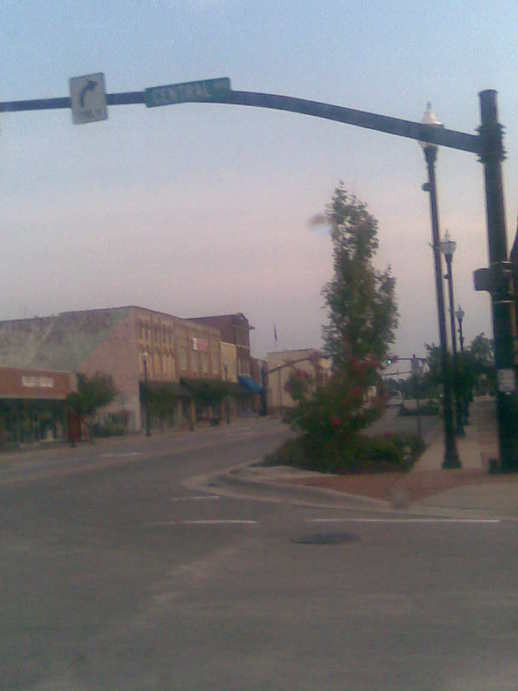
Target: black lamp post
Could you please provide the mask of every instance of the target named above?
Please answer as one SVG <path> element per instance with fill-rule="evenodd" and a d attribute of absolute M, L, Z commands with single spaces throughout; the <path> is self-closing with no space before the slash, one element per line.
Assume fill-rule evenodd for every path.
<path fill-rule="evenodd" d="M 463 354 L 464 352 L 463 321 L 465 313 L 461 306 L 459 305 L 455 313 L 458 323 L 459 327 L 458 331 L 459 333 L 460 353 Z M 469 402 L 471 398 L 471 394 L 464 397 L 463 406 L 463 424 L 468 426 L 469 422 Z"/>
<path fill-rule="evenodd" d="M 460 352 L 463 353 L 464 351 L 463 322 L 465 314 L 460 305 L 459 305 L 455 315 L 457 319 L 459 328 L 459 332 Z"/>
<path fill-rule="evenodd" d="M 440 248 L 445 258 L 447 266 L 447 273 L 445 277 L 448 282 L 450 321 L 451 338 L 452 342 L 453 368 L 454 375 L 457 377 L 459 372 L 459 365 L 457 359 L 457 344 L 455 324 L 454 299 L 452 264 L 453 257 L 456 247 L 456 243 L 450 237 L 447 230 L 444 238 L 440 244 Z M 462 404 L 458 390 L 455 395 L 456 413 L 456 432 L 458 436 L 465 436 L 465 432 L 463 426 L 463 421 Z"/>
<path fill-rule="evenodd" d="M 435 163 L 437 155 L 437 145 L 426 142 L 420 142 L 424 152 L 428 174 L 428 182 L 423 185 L 423 190 L 429 192 L 432 230 L 432 249 L 433 247 L 437 303 L 443 389 L 444 423 L 444 437 L 445 447 L 442 467 L 448 469 L 461 467 L 456 445 L 453 418 L 452 393 L 452 384 L 448 366 L 447 340 L 441 260 L 439 222 L 435 173 Z M 429 102 L 421 123 L 440 127 L 443 126 L 431 110 L 431 105 Z"/>
<path fill-rule="evenodd" d="M 144 380 L 145 384 L 144 393 L 145 417 L 145 433 L 147 437 L 151 436 L 150 414 L 149 405 L 148 377 L 148 369 L 147 365 L 148 361 L 148 355 L 147 351 L 143 351 L 142 355 L 144 370 Z"/>

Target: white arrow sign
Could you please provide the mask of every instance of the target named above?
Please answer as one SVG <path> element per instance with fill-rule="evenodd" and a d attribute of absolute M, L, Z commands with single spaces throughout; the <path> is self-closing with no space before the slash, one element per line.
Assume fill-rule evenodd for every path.
<path fill-rule="evenodd" d="M 105 78 L 103 72 L 71 78 L 69 81 L 71 101 L 72 116 L 74 124 L 83 124 L 107 119 L 108 115 L 107 111 L 106 100 Z"/>

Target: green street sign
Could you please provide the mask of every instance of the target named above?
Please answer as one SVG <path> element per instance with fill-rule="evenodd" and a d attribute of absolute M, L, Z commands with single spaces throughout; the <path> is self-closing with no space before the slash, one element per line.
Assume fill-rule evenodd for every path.
<path fill-rule="evenodd" d="M 155 107 L 186 102 L 205 101 L 216 96 L 227 93 L 231 91 L 231 85 L 229 77 L 213 79 L 160 86 L 147 88 L 145 92 L 145 102 L 147 107 Z"/>

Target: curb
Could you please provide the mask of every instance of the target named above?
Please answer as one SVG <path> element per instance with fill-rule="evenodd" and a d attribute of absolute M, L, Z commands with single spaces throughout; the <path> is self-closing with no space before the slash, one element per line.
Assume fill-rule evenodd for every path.
<path fill-rule="evenodd" d="M 251 461 L 234 466 L 223 472 L 218 472 L 192 477 L 182 483 L 186 487 L 192 490 L 199 490 L 232 498 L 281 503 L 285 502 L 295 505 L 315 508 L 386 514 L 409 517 L 476 518 L 486 515 L 492 518 L 500 518 L 504 520 L 512 520 L 493 511 L 459 507 L 454 509 L 446 507 L 424 506 L 418 503 L 407 505 L 399 505 L 388 501 L 321 488 L 304 485 L 295 487 L 284 480 L 280 481 L 251 478 L 247 473 L 258 461 Z"/>

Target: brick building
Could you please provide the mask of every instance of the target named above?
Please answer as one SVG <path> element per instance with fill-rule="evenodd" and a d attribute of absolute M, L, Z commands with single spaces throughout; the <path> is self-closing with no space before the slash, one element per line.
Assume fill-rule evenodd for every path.
<path fill-rule="evenodd" d="M 104 413 L 127 411 L 130 430 L 140 430 L 142 422 L 140 398 L 140 385 L 144 378 L 144 358 L 147 358 L 148 382 L 179 382 L 183 379 L 221 379 L 221 337 L 218 329 L 202 323 L 196 323 L 167 314 L 135 306 L 60 313 L 54 316 L 0 322 L 0 367 L 32 368 L 84 373 L 90 376 L 97 372 L 111 374 L 118 392 L 116 400 L 105 409 Z M 188 405 L 183 405 L 178 411 L 179 415 L 188 414 Z"/>
<path fill-rule="evenodd" d="M 286 388 L 291 375 L 298 370 L 306 373 L 311 379 L 313 387 L 323 384 L 329 379 L 331 372 L 331 363 L 330 359 L 321 355 L 314 349 L 298 349 L 273 352 L 267 353 L 267 402 L 269 411 L 274 412 L 293 407 L 295 403 Z"/>
<path fill-rule="evenodd" d="M 236 347 L 237 369 L 237 375 L 246 375 L 250 376 L 251 372 L 250 359 L 250 331 L 255 329 L 249 323 L 248 319 L 241 313 L 209 316 L 190 318 L 191 322 L 208 326 L 218 329 L 221 334 L 221 340 L 226 343 L 232 344 Z"/>

